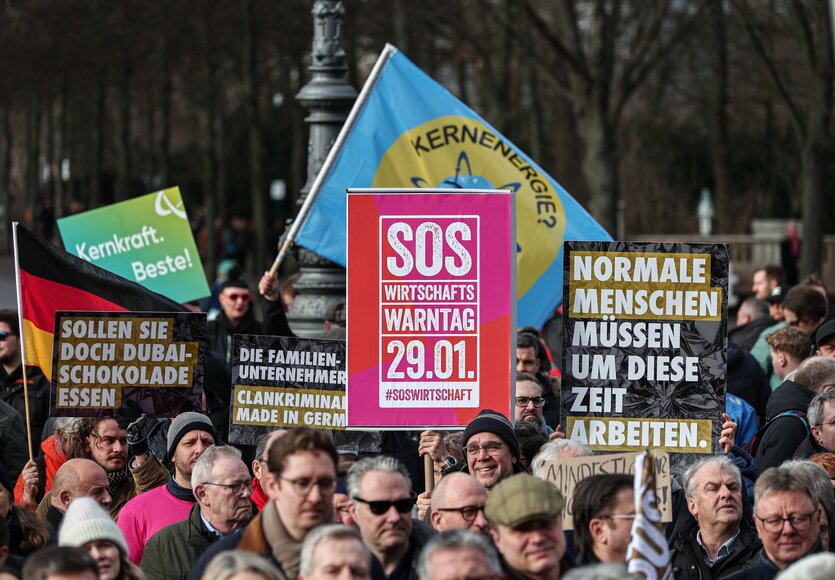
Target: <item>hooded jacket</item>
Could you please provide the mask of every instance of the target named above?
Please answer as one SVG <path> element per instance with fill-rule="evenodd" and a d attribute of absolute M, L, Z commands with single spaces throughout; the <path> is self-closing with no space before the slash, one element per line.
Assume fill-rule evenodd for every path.
<path fill-rule="evenodd" d="M 808 421 L 794 416 L 776 417 L 782 413 L 790 410 L 802 412 L 805 416 L 809 405 L 816 393 L 792 381 L 787 380 L 773 392 L 767 407 L 767 419 L 777 418 L 768 425 L 762 434 L 756 450 L 756 462 L 760 473 L 771 467 L 777 466 L 784 461 L 793 457 L 796 450 L 809 434 Z"/>

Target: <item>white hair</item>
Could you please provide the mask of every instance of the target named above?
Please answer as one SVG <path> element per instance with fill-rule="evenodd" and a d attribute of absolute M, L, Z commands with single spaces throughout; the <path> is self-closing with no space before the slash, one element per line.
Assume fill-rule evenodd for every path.
<path fill-rule="evenodd" d="M 569 456 L 585 457 L 594 455 L 594 451 L 588 446 L 582 443 L 568 439 L 556 439 L 543 445 L 530 464 L 532 474 L 536 477 L 540 477 L 540 474 L 546 461 L 558 459 L 562 458 L 567 451 L 573 453 Z"/>
<path fill-rule="evenodd" d="M 220 446 L 214 445 L 207 448 L 200 456 L 193 467 L 191 479 L 192 491 L 199 485 L 209 482 L 213 468 L 217 460 L 224 458 L 241 459 L 241 451 L 235 447 L 229 446 Z"/>
<path fill-rule="evenodd" d="M 803 558 L 791 564 L 776 576 L 776 580 L 828 580 L 835 577 L 835 554 L 827 552 L 811 555 Z"/>
<path fill-rule="evenodd" d="M 300 564 L 299 573 L 306 576 L 311 575 L 314 568 L 314 563 L 313 558 L 316 548 L 320 542 L 326 539 L 341 540 L 355 540 L 362 548 L 368 559 L 369 571 L 371 567 L 371 553 L 363 541 L 361 536 L 357 528 L 345 526 L 340 524 L 330 524 L 317 527 L 306 535 L 300 556 Z"/>

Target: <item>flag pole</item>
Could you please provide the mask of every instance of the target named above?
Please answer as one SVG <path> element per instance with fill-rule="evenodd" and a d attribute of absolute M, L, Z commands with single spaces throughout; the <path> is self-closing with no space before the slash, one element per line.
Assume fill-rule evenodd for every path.
<path fill-rule="evenodd" d="M 18 249 L 17 232 L 18 222 L 14 221 L 12 225 L 15 274 L 17 290 L 17 302 L 20 333 L 18 337 L 21 354 L 21 365 L 23 385 L 27 441 L 27 447 L 30 461 L 34 460 L 33 459 L 32 439 L 27 375 L 26 372 L 26 360 L 23 319 L 21 283 L 20 275 Z"/>
<path fill-rule="evenodd" d="M 398 50 L 392 45 L 386 44 L 363 87 L 336 140 L 317 175 L 306 198 L 285 239 L 269 271 L 270 276 L 275 277 L 281 264 L 297 238 L 298 234 L 308 217 L 314 202 L 318 196 L 323 182 L 331 170 L 337 156 L 353 127 L 385 65 L 388 61 Z"/>

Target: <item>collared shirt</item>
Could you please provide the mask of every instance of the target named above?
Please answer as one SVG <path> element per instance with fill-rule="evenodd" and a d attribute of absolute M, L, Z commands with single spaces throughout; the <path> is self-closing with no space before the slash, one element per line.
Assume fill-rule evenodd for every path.
<path fill-rule="evenodd" d="M 221 533 L 210 524 L 203 514 L 201 509 L 200 516 L 202 521 L 207 530 L 214 535 L 219 538 L 223 538 L 224 534 Z"/>
<path fill-rule="evenodd" d="M 700 529 L 697 533 L 696 539 L 703 552 L 705 564 L 711 568 L 730 555 L 733 549 L 740 532 L 739 531 L 718 549 L 716 559 L 711 559 L 709 550 L 704 545 L 701 539 L 701 532 Z"/>

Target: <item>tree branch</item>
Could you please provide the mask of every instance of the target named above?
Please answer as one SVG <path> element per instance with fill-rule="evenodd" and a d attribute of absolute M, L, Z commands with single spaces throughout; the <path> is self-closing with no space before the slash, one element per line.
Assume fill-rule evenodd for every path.
<path fill-rule="evenodd" d="M 769 54 L 761 36 L 754 23 L 754 17 L 746 0 L 730 0 L 736 10 L 754 46 L 756 53 L 760 56 L 775 87 L 788 109 L 800 137 L 804 141 L 807 130 L 801 114 L 789 91 L 779 73 L 773 59 Z"/>

